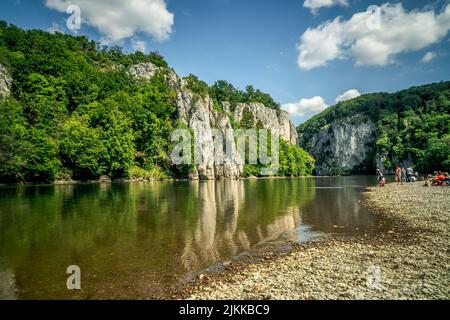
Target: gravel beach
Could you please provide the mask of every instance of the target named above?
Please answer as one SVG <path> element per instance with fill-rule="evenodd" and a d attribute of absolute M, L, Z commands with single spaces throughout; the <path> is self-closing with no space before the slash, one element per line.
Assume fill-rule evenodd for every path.
<path fill-rule="evenodd" d="M 382 230 L 372 235 L 346 237 L 337 235 L 329 237 L 322 241 L 303 245 L 295 245 L 292 250 L 284 254 L 276 254 L 254 262 L 231 264 L 220 272 L 202 274 L 179 293 L 177 297 L 192 299 L 217 299 L 221 300 L 236 299 L 284 299 L 446 299 L 450 298 L 449 250 L 450 188 L 440 187 L 423 187 L 421 182 L 402 186 L 390 184 L 383 188 L 370 188 L 366 194 L 366 203 L 375 213 L 396 222 L 387 230 Z"/>

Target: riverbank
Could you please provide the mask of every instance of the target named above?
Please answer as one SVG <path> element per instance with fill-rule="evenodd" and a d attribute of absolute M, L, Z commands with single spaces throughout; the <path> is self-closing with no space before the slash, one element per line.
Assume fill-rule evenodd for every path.
<path fill-rule="evenodd" d="M 285 253 L 268 254 L 261 259 L 241 261 L 227 265 L 222 271 L 202 274 L 193 282 L 183 287 L 174 297 L 192 299 L 450 299 L 448 262 L 450 210 L 450 188 L 431 187 L 426 189 L 420 182 L 399 187 L 391 183 L 384 188 L 370 188 L 366 194 L 367 205 L 379 215 L 387 219 L 394 220 L 395 224 L 388 230 L 381 230 L 376 234 L 348 237 L 338 235 L 306 245 L 292 245 L 291 249 Z"/>
<path fill-rule="evenodd" d="M 163 178 L 135 178 L 131 179 L 127 178 L 117 179 L 110 179 L 109 177 L 105 176 L 97 180 L 74 180 L 70 179 L 64 180 L 56 180 L 52 182 L 27 182 L 5 183 L 0 183 L 0 186 L 30 186 L 53 185 L 72 185 L 95 184 L 129 183 L 142 183 L 165 182 L 173 182 L 188 181 L 192 182 L 211 181 L 235 181 L 258 180 L 292 179 L 319 178 L 331 178 L 326 176 L 318 177 L 304 175 L 306 176 L 271 176 L 257 177 L 253 176 L 247 177 L 241 177 L 233 179 L 216 179 L 212 180 L 193 178 L 169 178 L 171 177 Z"/>

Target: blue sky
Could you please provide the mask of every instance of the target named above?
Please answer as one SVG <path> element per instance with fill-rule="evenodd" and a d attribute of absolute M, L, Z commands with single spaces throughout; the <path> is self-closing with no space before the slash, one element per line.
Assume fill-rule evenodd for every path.
<path fill-rule="evenodd" d="M 290 112 L 295 123 L 300 123 L 314 114 L 335 103 L 337 97 L 352 89 L 345 97 L 350 98 L 360 93 L 384 91 L 390 92 L 417 85 L 450 79 L 450 43 L 448 31 L 450 27 L 450 6 L 447 1 L 391 1 L 389 6 L 386 1 L 344 0 L 130 0 L 91 1 L 92 5 L 86 0 L 74 0 L 70 2 L 80 6 L 83 22 L 77 34 L 84 34 L 95 40 L 123 46 L 126 51 L 133 51 L 133 45 L 144 46 L 146 51 L 158 50 L 181 76 L 191 73 L 210 83 L 223 78 L 241 89 L 250 84 L 269 93 Z M 66 26 L 68 15 L 65 10 L 69 1 L 61 0 L 2 0 L 0 4 L 0 18 L 23 28 L 56 29 L 70 33 Z M 360 14 L 365 14 L 370 5 L 380 5 L 380 19 L 375 31 L 371 29 L 365 31 Z M 127 8 L 133 1 L 139 9 Z"/>

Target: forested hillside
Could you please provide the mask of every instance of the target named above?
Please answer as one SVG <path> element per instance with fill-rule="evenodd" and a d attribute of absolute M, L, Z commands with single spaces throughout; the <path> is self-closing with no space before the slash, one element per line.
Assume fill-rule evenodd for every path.
<path fill-rule="evenodd" d="M 104 174 L 112 178 L 150 178 L 185 177 L 187 168 L 173 167 L 169 158 L 171 149 L 170 134 L 175 128 L 183 127 L 177 116 L 176 93 L 167 83 L 165 76 L 170 70 L 166 61 L 157 53 L 144 54 L 140 52 L 125 55 L 120 48 L 99 48 L 97 44 L 84 37 L 76 37 L 60 33 L 52 34 L 37 30 L 26 31 L 0 21 L 0 65 L 4 66 L 12 79 L 9 97 L 0 98 L 0 182 L 32 181 L 43 182 L 73 178 L 78 180 L 97 179 Z M 226 101 L 232 104 L 258 102 L 279 111 L 279 105 L 268 95 L 249 86 L 244 92 L 223 81 L 210 86 L 191 76 L 187 81 L 193 93 L 210 95 L 218 109 L 222 109 L 222 103 Z M 280 175 L 303 175 L 312 173 L 314 160 L 298 147 L 282 143 Z M 160 69 L 150 80 L 134 78 L 128 71 L 129 66 L 149 62 Z"/>
<path fill-rule="evenodd" d="M 349 101 L 339 103 L 319 114 L 297 128 L 300 135 L 300 145 L 313 154 L 324 153 L 328 151 L 326 146 L 317 146 L 318 135 L 333 134 L 333 129 L 340 128 L 340 122 L 346 121 L 348 125 L 357 128 L 363 122 L 373 123 L 374 129 L 374 140 L 368 139 L 366 163 L 355 163 L 354 173 L 374 172 L 376 166 L 380 166 L 389 171 L 394 169 L 396 163 L 411 164 L 421 173 L 430 173 L 436 170 L 443 170 L 450 171 L 450 82 L 442 82 L 433 84 L 415 87 L 392 94 L 384 93 L 368 94 Z M 353 173 L 339 168 L 339 162 L 335 162 L 328 166 L 336 165 L 335 173 Z M 317 161 L 319 166 L 327 159 Z M 349 144 L 350 140 L 342 141 L 343 144 Z M 327 157 L 337 156 L 330 153 Z"/>

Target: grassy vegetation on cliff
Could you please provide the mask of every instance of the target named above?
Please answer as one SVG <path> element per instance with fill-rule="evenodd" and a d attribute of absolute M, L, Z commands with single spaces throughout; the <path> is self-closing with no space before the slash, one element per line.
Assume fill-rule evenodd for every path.
<path fill-rule="evenodd" d="M 339 103 L 314 117 L 298 128 L 301 138 L 301 145 L 308 151 L 312 150 L 311 140 L 313 135 L 317 133 L 320 129 L 334 121 L 342 119 L 360 113 L 375 123 L 377 128 L 377 138 L 375 152 L 385 158 L 385 168 L 393 169 L 396 161 L 410 158 L 420 172 L 431 172 L 435 170 L 450 170 L 450 82 L 439 83 L 415 87 L 392 94 L 384 93 L 368 94 L 349 101 Z"/>

